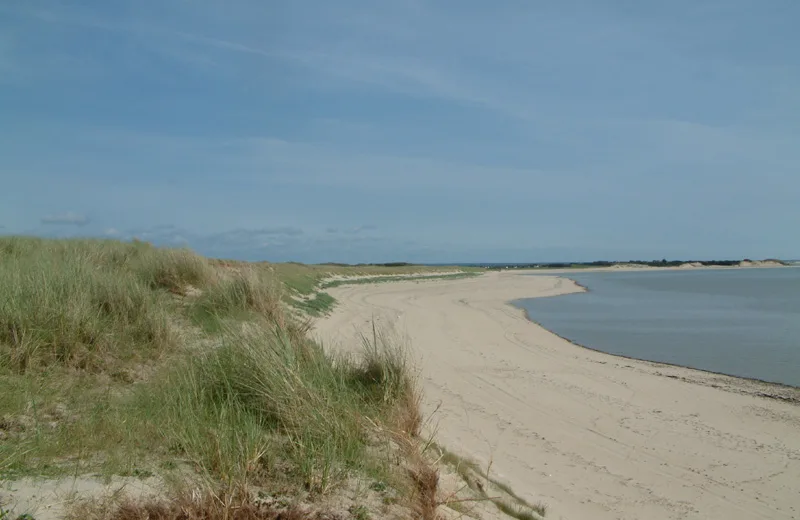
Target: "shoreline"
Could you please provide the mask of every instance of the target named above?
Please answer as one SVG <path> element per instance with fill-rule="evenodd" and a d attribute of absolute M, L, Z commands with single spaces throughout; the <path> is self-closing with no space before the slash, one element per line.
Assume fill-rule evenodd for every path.
<path fill-rule="evenodd" d="M 559 334 L 546 327 L 539 322 L 530 318 L 527 310 L 518 308 L 510 302 L 508 304 L 518 310 L 522 311 L 525 319 L 567 342 L 575 346 L 612 357 L 628 360 L 651 364 L 655 367 L 659 366 L 676 368 L 694 371 L 713 376 L 718 376 L 732 380 L 738 380 L 744 383 L 755 383 L 769 387 L 775 387 L 793 392 L 798 396 L 787 397 L 771 394 L 756 393 L 744 392 L 751 395 L 800 404 L 800 387 L 776 382 L 767 381 L 756 378 L 751 378 L 707 370 L 686 365 L 651 360 L 607 352 L 603 350 L 584 345 Z M 691 381 L 687 379 L 687 382 L 692 382 L 696 384 L 702 384 L 702 383 Z"/>
<path fill-rule="evenodd" d="M 657 366 L 672 367 L 695 371 L 705 374 L 727 378 L 733 381 L 739 380 L 743 383 L 756 383 L 768 388 L 772 387 L 791 392 L 790 396 L 771 394 L 761 392 L 757 393 L 742 390 L 743 393 L 761 397 L 800 404 L 800 386 L 764 380 L 756 378 L 736 375 L 680 364 L 652 360 L 608 352 L 604 350 L 579 343 L 556 332 L 531 317 L 527 309 L 518 306 L 514 303 L 523 299 L 516 299 L 506 302 L 509 306 L 517 310 L 521 311 L 526 320 L 538 326 L 574 346 L 613 357 L 647 363 Z M 557 297 L 584 292 L 591 292 L 588 287 L 566 276 L 558 277 L 569 280 L 583 291 L 551 295 L 545 298 Z M 540 297 L 535 296 L 529 299 L 540 298 Z M 697 381 L 695 384 L 704 384 Z"/>
<path fill-rule="evenodd" d="M 767 269 L 791 267 L 800 267 L 800 263 L 775 263 L 771 261 L 756 261 L 748 264 L 726 265 L 695 265 L 695 263 L 689 262 L 680 265 L 668 266 L 661 266 L 625 263 L 618 263 L 607 266 L 563 267 L 521 267 L 487 268 L 487 272 L 496 271 L 508 271 L 534 273 L 552 273 L 556 274 L 570 272 L 635 271 L 666 271 L 671 270 L 684 271 L 718 269 L 724 270 L 739 269 Z"/>
<path fill-rule="evenodd" d="M 335 287 L 330 293 L 340 301 L 331 315 L 315 323 L 314 331 L 328 349 L 351 345 L 359 329 L 374 323 L 394 336 L 406 339 L 419 369 L 424 398 L 423 407 L 437 441 L 451 451 L 473 459 L 531 503 L 542 501 L 549 506 L 548 519 L 665 519 L 736 518 L 797 519 L 800 515 L 794 487 L 800 476 L 800 408 L 795 401 L 766 398 L 758 393 L 794 393 L 796 389 L 670 365 L 621 357 L 572 344 L 524 317 L 524 311 L 510 304 L 511 300 L 576 292 L 580 289 L 563 276 L 525 276 L 520 271 L 487 273 L 475 278 Z"/>

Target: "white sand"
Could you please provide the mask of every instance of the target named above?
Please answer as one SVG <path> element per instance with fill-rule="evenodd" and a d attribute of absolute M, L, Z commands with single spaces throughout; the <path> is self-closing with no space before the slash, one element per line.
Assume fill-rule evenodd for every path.
<path fill-rule="evenodd" d="M 561 294 L 581 290 L 569 280 L 550 276 L 521 276 L 519 272 L 493 272 L 474 279 L 424 282 L 402 282 L 338 287 L 330 291 L 340 302 L 332 315 L 316 323 L 316 333 L 330 346 L 354 345 L 355 326 L 368 327 L 373 315 L 378 324 L 407 337 L 422 371 L 426 412 L 432 413 L 438 441 L 452 450 L 491 466 L 491 473 L 531 502 L 543 501 L 550 506 L 547 518 L 579 520 L 626 519 L 800 519 L 800 391 L 682 368 L 612 356 L 573 345 L 525 319 L 522 312 L 505 303 L 514 299 Z"/>
<path fill-rule="evenodd" d="M 155 498 L 165 487 L 164 481 L 156 477 L 143 478 L 114 476 L 106 480 L 99 477 L 79 476 L 54 479 L 25 478 L 13 481 L 0 482 L 0 507 L 7 511 L 9 520 L 24 514 L 32 515 L 36 520 L 62 520 L 71 508 L 82 501 L 99 500 L 101 504 L 111 506 L 126 497 L 132 500 L 147 500 Z"/>

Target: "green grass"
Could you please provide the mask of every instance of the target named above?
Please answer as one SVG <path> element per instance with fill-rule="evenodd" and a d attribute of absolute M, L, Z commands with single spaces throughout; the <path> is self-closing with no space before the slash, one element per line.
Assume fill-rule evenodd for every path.
<path fill-rule="evenodd" d="M 133 361 L 153 360 L 174 349 L 176 341 L 168 325 L 172 302 L 166 295 L 166 289 L 174 290 L 184 277 L 189 281 L 197 281 L 198 271 L 190 253 L 181 251 L 158 252 L 148 246 L 140 244 L 121 245 L 115 242 L 55 241 L 23 238 L 0 238 L 0 285 L 3 289 L 3 297 L 0 301 L 0 368 L 20 372 L 58 366 L 91 371 L 102 371 Z"/>
<path fill-rule="evenodd" d="M 414 383 L 401 351 L 374 330 L 359 356 L 340 357 L 322 349 L 306 335 L 307 325 L 286 313 L 282 300 L 287 292 L 314 294 L 301 304 L 308 315 L 327 312 L 335 301 L 326 292 L 315 293 L 321 280 L 332 272 L 351 272 L 342 267 L 256 264 L 210 261 L 186 250 L 159 249 L 146 244 L 96 240 L 52 240 L 12 237 L 0 239 L 0 402 L 0 477 L 84 475 L 170 475 L 175 479 L 199 479 L 211 488 L 256 485 L 286 493 L 323 494 L 356 477 L 398 483 L 408 476 L 393 478 L 386 435 L 415 435 L 420 424 Z M 392 272 L 388 267 L 365 271 Z"/>
<path fill-rule="evenodd" d="M 367 284 L 393 282 L 400 281 L 419 281 L 442 280 L 448 280 L 468 278 L 479 276 L 481 272 L 470 271 L 466 272 L 461 272 L 437 274 L 433 275 L 416 275 L 412 277 L 407 276 L 395 275 L 378 276 L 370 278 L 365 278 L 343 279 L 329 281 L 321 284 L 321 288 L 324 289 L 346 285 Z"/>
<path fill-rule="evenodd" d="M 454 272 L 442 271 L 442 274 L 428 275 L 417 275 L 415 271 L 409 271 L 413 276 L 399 274 L 376 276 L 372 275 L 368 278 L 358 278 L 364 270 L 355 267 L 352 272 L 353 278 L 325 281 L 324 277 L 308 277 L 304 278 L 294 277 L 288 280 L 287 287 L 294 287 L 296 293 L 302 297 L 293 297 L 287 291 L 285 300 L 288 304 L 312 317 L 323 316 L 332 310 L 336 303 L 335 298 L 323 290 L 344 285 L 351 285 L 409 281 L 449 280 L 467 278 L 477 276 L 482 273 L 473 271 L 465 272 Z M 343 268 L 339 267 L 336 274 L 341 274 Z M 302 284 L 298 286 L 298 280 L 303 280 Z M 379 273 L 390 268 L 382 268 Z M 392 268 L 396 270 L 400 268 Z"/>
<path fill-rule="evenodd" d="M 336 300 L 329 294 L 325 292 L 317 292 L 312 297 L 301 300 L 292 300 L 291 304 L 298 309 L 313 317 L 321 316 L 329 312 L 334 307 Z"/>
<path fill-rule="evenodd" d="M 368 276 L 397 277 L 401 275 L 428 273 L 483 272 L 482 270 L 475 268 L 452 267 L 448 266 L 423 266 L 419 265 L 393 266 L 345 266 L 325 264 L 319 265 L 308 265 L 293 263 L 283 263 L 279 264 L 269 264 L 268 269 L 292 292 L 302 295 L 310 295 L 319 289 L 339 285 L 333 281 L 323 285 L 324 280 L 333 276 Z"/>
<path fill-rule="evenodd" d="M 376 442 L 374 425 L 391 423 L 399 407 L 406 406 L 414 389 L 401 352 L 382 340 L 366 343 L 360 357 L 336 357 L 309 340 L 298 340 L 279 328 L 246 331 L 226 330 L 221 337 L 222 346 L 176 361 L 126 393 L 122 384 L 112 383 L 100 388 L 91 376 L 64 378 L 61 382 L 21 376 L 2 378 L 16 390 L 2 395 L 0 412 L 16 412 L 17 422 L 3 425 L 10 435 L 0 446 L 0 472 L 3 476 L 83 474 L 92 471 L 120 475 L 158 471 L 165 461 L 192 468 L 205 480 L 233 484 L 245 482 L 268 486 L 273 483 L 323 494 L 354 473 L 383 477 L 385 461 L 371 456 L 368 448 Z"/>
<path fill-rule="evenodd" d="M 14 515 L 10 512 L 5 510 L 1 505 L 0 508 L 0 520 L 36 520 L 32 515 L 28 514 Z"/>
<path fill-rule="evenodd" d="M 353 470 L 367 470 L 370 464 L 366 455 L 368 418 L 377 423 L 384 421 L 399 399 L 411 389 L 402 364 L 398 364 L 388 351 L 372 351 L 362 360 L 332 357 L 311 341 L 297 341 L 279 329 L 265 331 L 225 333 L 221 347 L 195 357 L 172 370 L 137 396 L 142 416 L 158 417 L 159 445 L 170 446 L 176 454 L 217 478 L 253 482 L 275 480 L 274 468 L 282 463 L 282 477 L 295 479 L 306 489 L 322 493 Z M 376 379 L 371 376 L 375 363 L 397 377 Z M 378 385 L 382 390 L 378 394 L 371 385 Z"/>
<path fill-rule="evenodd" d="M 131 384 L 92 374 L 76 373 L 65 368 L 46 372 L 23 375 L 0 373 L 0 381 L 8 390 L 0 399 L 0 414 L 4 418 L 2 431 L 4 438 L 0 446 L 0 478 L 10 479 L 22 476 L 58 476 L 99 471 L 105 474 L 120 474 L 131 471 L 144 461 L 135 448 L 140 441 L 133 430 L 125 425 L 141 425 L 140 418 L 131 416 L 125 408 L 124 390 Z"/>
<path fill-rule="evenodd" d="M 361 505 L 356 505 L 358 506 L 351 507 L 349 512 L 350 512 L 354 520 L 371 520 L 372 516 L 370 515 L 369 511 L 365 506 Z"/>
<path fill-rule="evenodd" d="M 195 322 L 212 331 L 218 331 L 223 321 L 228 318 L 246 319 L 256 317 L 260 317 L 273 321 L 281 321 L 282 312 L 280 304 L 281 288 L 263 272 L 255 269 L 239 269 L 220 279 L 214 284 L 209 286 L 192 302 L 190 313 Z"/>

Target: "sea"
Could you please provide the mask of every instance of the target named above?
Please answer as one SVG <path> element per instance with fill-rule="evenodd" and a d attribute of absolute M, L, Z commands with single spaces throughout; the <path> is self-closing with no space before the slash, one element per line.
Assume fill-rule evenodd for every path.
<path fill-rule="evenodd" d="M 562 274 L 587 288 L 588 292 L 544 298 L 524 299 L 512 302 L 527 311 L 529 318 L 562 337 L 586 347 L 617 355 L 678 365 L 731 375 L 800 387 L 800 267 L 779 268 L 614 271 Z"/>

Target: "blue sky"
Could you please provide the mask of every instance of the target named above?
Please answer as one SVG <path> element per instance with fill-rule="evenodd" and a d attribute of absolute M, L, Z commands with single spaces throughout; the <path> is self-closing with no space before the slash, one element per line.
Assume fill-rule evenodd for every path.
<path fill-rule="evenodd" d="M 168 0 L 68 1 L 2 0 L 0 14 L 0 233 L 76 236 L 138 237 L 161 244 L 188 245 L 208 255 L 249 259 L 316 261 L 539 261 L 648 258 L 800 257 L 800 31 L 800 3 L 795 0 L 558 1 L 488 1 Z"/>

